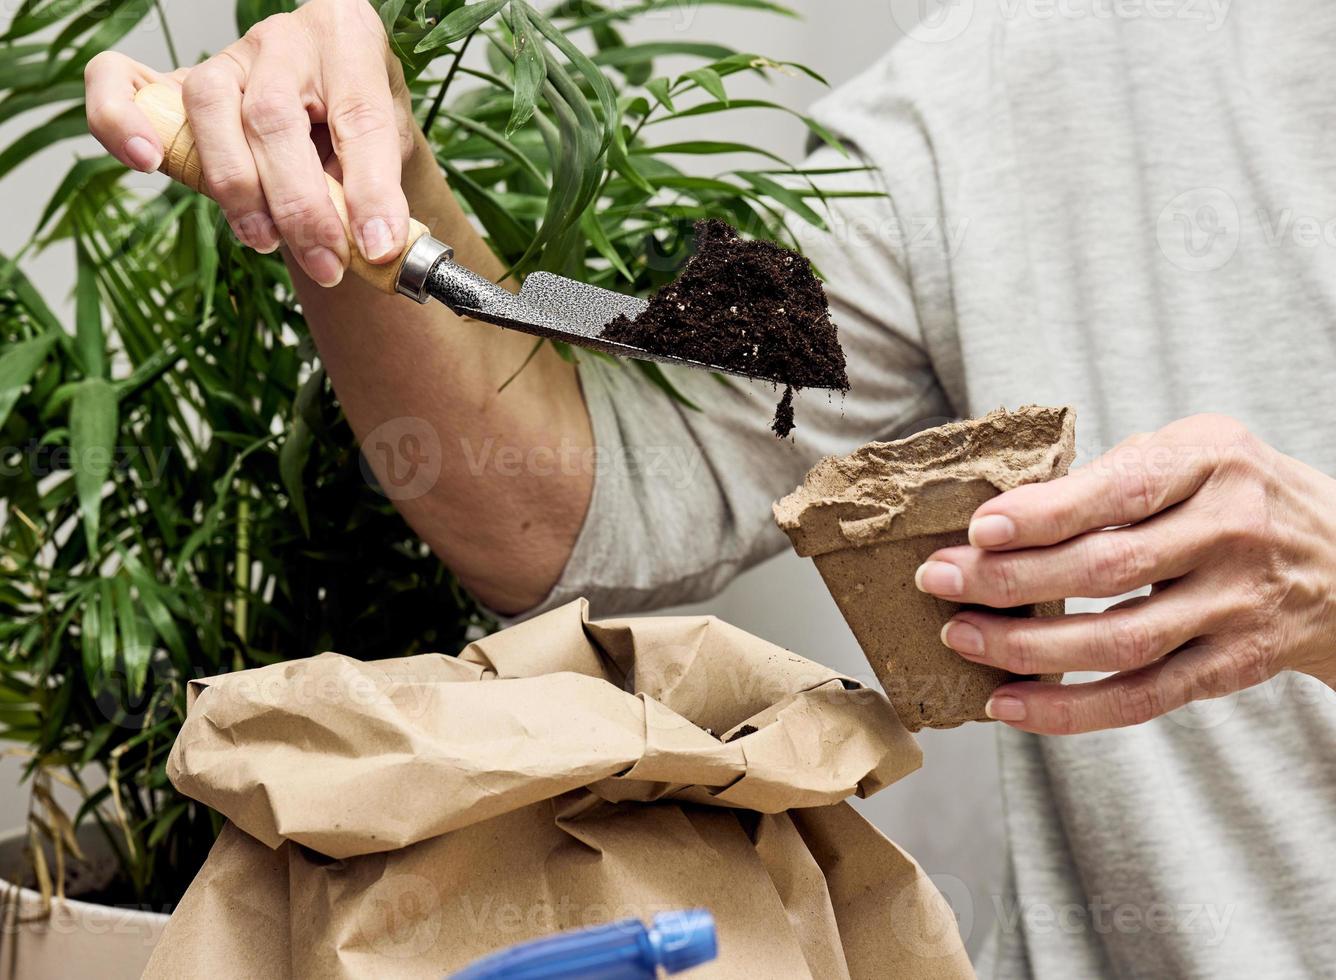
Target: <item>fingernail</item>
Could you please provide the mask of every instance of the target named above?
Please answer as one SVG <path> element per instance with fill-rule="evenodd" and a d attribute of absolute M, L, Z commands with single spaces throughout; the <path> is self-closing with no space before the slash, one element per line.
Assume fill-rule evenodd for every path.
<path fill-rule="evenodd" d="M 941 632 L 941 639 L 944 645 L 963 655 L 978 657 L 984 654 L 984 638 L 982 632 L 972 624 L 956 620 L 950 620 L 944 625 Z"/>
<path fill-rule="evenodd" d="M 955 565 L 938 561 L 928 561 L 919 566 L 915 574 L 915 584 L 920 591 L 939 596 L 955 596 L 963 593 L 963 577 L 961 572 Z"/>
<path fill-rule="evenodd" d="M 234 232 L 242 243 L 263 254 L 269 254 L 277 249 L 280 242 L 275 225 L 266 213 L 256 211 L 246 215 L 232 224 Z"/>
<path fill-rule="evenodd" d="M 321 286 L 330 287 L 338 285 L 342 280 L 344 272 L 342 264 L 335 253 L 331 250 L 323 246 L 317 246 L 304 253 L 304 265 L 309 275 Z"/>
<path fill-rule="evenodd" d="M 393 234 L 387 222 L 379 218 L 372 218 L 362 226 L 361 245 L 364 256 L 369 260 L 375 261 L 389 255 L 394 248 Z"/>
<path fill-rule="evenodd" d="M 985 713 L 990 719 L 1009 722 L 1022 721 L 1026 715 L 1025 705 L 1019 698 L 1009 695 L 993 695 L 988 701 L 985 707 Z"/>
<path fill-rule="evenodd" d="M 1011 519 L 1003 515 L 987 515 L 973 520 L 970 524 L 967 537 L 973 546 L 984 548 L 1004 545 L 1012 541 L 1016 535 L 1016 527 Z"/>
<path fill-rule="evenodd" d="M 152 143 L 142 136 L 133 136 L 125 143 L 125 151 L 136 169 L 146 173 L 156 171 L 162 161 L 162 154 Z"/>

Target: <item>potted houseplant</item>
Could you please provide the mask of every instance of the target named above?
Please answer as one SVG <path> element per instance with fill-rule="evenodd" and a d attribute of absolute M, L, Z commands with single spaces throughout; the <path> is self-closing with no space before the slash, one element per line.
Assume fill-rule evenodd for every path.
<path fill-rule="evenodd" d="M 96 155 L 53 175 L 49 204 L 23 250 L 0 259 L 0 736 L 24 756 L 30 819 L 0 846 L 4 923 L 0 962 L 39 977 L 41 955 L 56 956 L 53 975 L 69 975 L 68 945 L 47 942 L 66 924 L 99 942 L 100 975 L 137 975 L 161 920 L 191 880 L 220 826 L 217 815 L 177 794 L 165 777 L 164 763 L 183 714 L 187 680 L 333 649 L 364 658 L 453 649 L 492 625 L 364 477 L 356 446 L 303 325 L 282 263 L 239 247 L 209 200 L 166 182 L 155 195 L 131 194 L 114 159 Z M 742 110 L 789 111 L 770 101 L 728 99 L 729 76 L 783 67 L 762 57 L 695 40 L 626 44 L 623 27 L 665 3 L 565 2 L 541 12 L 522 0 L 376 0 L 412 85 L 417 116 L 461 200 L 516 276 L 540 266 L 625 291 L 647 292 L 667 281 L 685 256 L 694 219 L 717 215 L 759 237 L 787 237 L 786 220 L 822 221 L 809 202 L 821 192 L 772 155 L 719 141 L 666 142 L 655 137 L 661 122 Z M 23 0 L 0 40 L 0 120 L 35 119 L 33 127 L 0 152 L 0 180 L 31 153 L 84 132 L 81 75 L 86 62 L 146 18 L 155 18 L 173 50 L 166 9 L 149 0 Z M 73 315 L 60 317 L 24 273 L 25 261 L 55 241 L 73 243 Z M 750 152 L 756 166 L 705 178 L 682 160 Z M 236 0 L 238 29 L 293 5 L 292 0 Z M 97 902 L 123 910 L 115 929 L 85 918 L 95 906 L 64 901 L 81 887 Z M 524 47 L 542 52 L 542 72 L 514 71 L 518 35 Z M 762 0 L 717 0 L 782 16 L 784 8 Z M 636 364 L 648 382 L 673 391 L 655 365 Z M 661 58 L 688 59 L 685 72 L 661 73 Z"/>

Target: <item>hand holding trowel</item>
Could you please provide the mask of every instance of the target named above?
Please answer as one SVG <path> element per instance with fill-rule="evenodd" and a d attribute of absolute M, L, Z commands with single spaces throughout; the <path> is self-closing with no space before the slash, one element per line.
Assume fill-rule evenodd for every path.
<path fill-rule="evenodd" d="M 644 300 L 545 272 L 529 273 L 517 295 L 453 261 L 452 248 L 434 238 L 422 223 L 410 220 L 406 247 L 398 257 L 384 264 L 369 264 L 356 247 L 350 247 L 352 273 L 385 293 L 405 295 L 423 304 L 433 297 L 458 314 L 541 337 L 620 356 L 684 365 L 785 384 L 796 381 L 763 364 L 717 363 L 706 352 L 697 357 L 686 356 L 678 344 L 674 353 L 600 336 L 614 319 L 624 323 L 640 316 L 650 305 Z M 160 171 L 197 191 L 202 190 L 202 173 L 194 138 L 178 90 L 161 83 L 143 87 L 134 100 L 150 119 L 165 149 Z M 335 179 L 326 174 L 332 202 L 352 240 L 343 190 Z M 807 380 L 806 387 L 839 387 L 838 380 L 826 385 Z"/>

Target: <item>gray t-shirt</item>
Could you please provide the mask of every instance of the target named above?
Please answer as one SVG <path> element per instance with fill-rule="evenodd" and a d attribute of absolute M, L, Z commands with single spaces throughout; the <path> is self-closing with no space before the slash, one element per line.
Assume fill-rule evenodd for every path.
<path fill-rule="evenodd" d="M 845 400 L 810 391 L 799 397 L 796 442 L 779 442 L 766 429 L 776 394 L 768 385 L 722 387 L 709 376 L 672 372 L 705 412 L 683 410 L 627 372 L 586 360 L 581 373 L 600 454 L 591 509 L 563 578 L 543 607 L 586 594 L 599 614 L 699 600 L 786 544 L 772 524 L 770 501 L 793 488 L 814 459 L 941 420 L 1027 402 L 1077 406 L 1079 465 L 1130 435 L 1200 411 L 1230 413 L 1278 449 L 1336 476 L 1336 251 L 1336 5 L 1310 0 L 1062 0 L 957 0 L 857 80 L 823 101 L 816 113 L 879 171 L 832 178 L 848 191 L 883 185 L 890 198 L 835 200 L 830 234 L 806 234 L 802 243 L 828 280 L 833 310 L 849 359 L 852 390 Z M 1336 975 L 1336 699 L 1313 679 L 1289 673 L 1240 695 L 1187 708 L 1137 728 L 1046 739 L 999 728 L 1009 869 L 999 934 L 980 975 L 1061 980 L 1084 977 L 1294 978 Z M 840 166 L 841 157 L 823 148 L 812 165 Z"/>

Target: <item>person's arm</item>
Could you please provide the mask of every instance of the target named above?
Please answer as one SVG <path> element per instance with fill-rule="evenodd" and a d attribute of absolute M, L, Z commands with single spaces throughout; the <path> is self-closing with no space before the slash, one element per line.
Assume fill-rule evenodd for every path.
<path fill-rule="evenodd" d="M 304 313 L 336 392 L 380 484 L 412 527 L 476 597 L 501 613 L 526 610 L 541 600 L 558 578 L 575 541 L 590 498 L 592 477 L 584 463 L 591 449 L 590 425 L 575 368 L 546 344 L 525 364 L 535 345 L 533 337 L 456 316 L 440 303 L 419 304 L 383 294 L 350 276 L 332 290 L 317 286 L 288 258 Z M 455 250 L 455 261 L 491 279 L 505 271 L 460 210 L 424 140 L 419 136 L 404 166 L 403 186 L 415 217 Z M 566 460 L 565 466 L 544 466 L 544 460 Z"/>
<path fill-rule="evenodd" d="M 281 243 L 324 365 L 380 484 L 413 528 L 479 599 L 502 612 L 517 612 L 537 604 L 558 579 L 575 541 L 591 496 L 591 429 L 575 368 L 545 345 L 503 391 L 499 390 L 533 352 L 532 337 L 461 319 L 436 302 L 420 306 L 405 298 L 387 296 L 344 274 L 350 247 L 327 195 L 322 166 L 344 182 L 356 246 L 371 262 L 387 262 L 403 249 L 409 211 L 455 250 L 457 262 L 495 279 L 503 270 L 458 206 L 414 121 L 400 66 L 389 51 L 380 21 L 364 0 L 313 0 L 293 13 L 272 16 L 226 50 L 193 68 L 165 76 L 115 53 L 98 56 L 86 71 L 89 129 L 125 165 L 151 172 L 162 160 L 162 145 L 132 97 L 151 81 L 178 84 L 197 140 L 206 187 L 243 243 L 270 252 Z"/>

